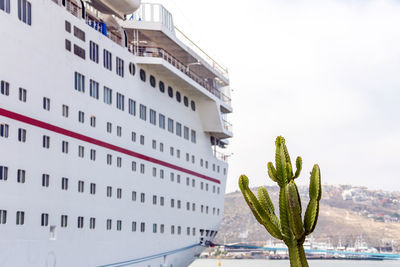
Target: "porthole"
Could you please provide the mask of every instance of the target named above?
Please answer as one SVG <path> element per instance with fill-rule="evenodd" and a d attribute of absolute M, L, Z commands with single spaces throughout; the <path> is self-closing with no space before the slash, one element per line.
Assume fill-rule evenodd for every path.
<path fill-rule="evenodd" d="M 142 69 L 140 69 L 140 78 L 144 83 L 146 80 L 146 72 Z"/>
<path fill-rule="evenodd" d="M 176 99 L 180 104 L 181 100 L 181 96 L 180 92 L 177 91 L 176 94 Z"/>
<path fill-rule="evenodd" d="M 159 88 L 160 92 L 164 93 L 165 91 L 165 87 L 164 82 L 160 81 L 159 84 Z"/>
<path fill-rule="evenodd" d="M 187 96 L 184 96 L 183 102 L 184 100 L 184 104 L 187 108 L 189 105 L 189 101 Z"/>
<path fill-rule="evenodd" d="M 168 89 L 168 94 L 172 99 L 173 95 L 173 91 L 172 87 L 169 86 Z"/>
<path fill-rule="evenodd" d="M 150 77 L 150 85 L 155 88 L 156 86 L 156 80 L 154 76 L 152 74 Z"/>
<path fill-rule="evenodd" d="M 191 108 L 194 112 L 196 109 L 195 102 L 193 101 L 191 101 Z"/>
<path fill-rule="evenodd" d="M 132 76 L 134 76 L 136 71 L 136 68 L 134 64 L 132 63 L 130 63 L 129 66 L 129 71 Z"/>

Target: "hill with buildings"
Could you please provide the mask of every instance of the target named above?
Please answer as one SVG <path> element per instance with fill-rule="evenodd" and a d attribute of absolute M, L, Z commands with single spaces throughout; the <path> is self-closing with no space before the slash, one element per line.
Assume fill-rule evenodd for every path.
<path fill-rule="evenodd" d="M 320 214 L 317 226 L 312 236 L 313 240 L 329 243 L 334 246 L 340 245 L 347 246 L 354 246 L 355 242 L 362 240 L 370 246 L 383 248 L 392 246 L 399 251 L 400 247 L 400 192 L 393 192 L 370 190 L 364 187 L 354 187 L 347 185 L 342 185 L 338 186 L 323 186 L 323 197 L 321 201 Z M 258 243 L 268 241 L 271 237 L 262 226 L 260 226 L 251 213 L 240 192 L 235 192 L 226 195 L 224 216 L 220 230 L 216 242 L 219 243 L 232 243 L 237 242 Z M 303 203 L 303 207 L 306 207 L 308 200 L 308 187 L 300 185 L 299 190 Z M 277 203 L 279 191 L 279 187 L 267 187 L 275 206 L 278 207 Z"/>

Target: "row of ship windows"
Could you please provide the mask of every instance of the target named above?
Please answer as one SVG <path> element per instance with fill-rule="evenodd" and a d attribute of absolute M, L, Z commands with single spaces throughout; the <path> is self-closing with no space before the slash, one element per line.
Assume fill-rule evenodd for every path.
<path fill-rule="evenodd" d="M 135 232 L 139 231 L 143 233 L 146 232 L 146 223 L 142 222 L 132 221 L 130 225 L 131 232 Z M 25 211 L 16 211 L 15 221 L 17 225 L 25 225 Z M 165 233 L 165 224 L 152 223 L 152 233 Z M 49 226 L 49 213 L 42 213 L 40 217 L 40 226 L 45 227 Z M 4 225 L 8 223 L 8 210 L 0 210 L 0 225 Z M 69 224 L 68 221 L 71 216 L 65 215 L 60 215 L 60 228 L 67 228 Z M 213 231 L 201 229 L 199 231 L 199 235 L 212 238 L 216 236 L 217 231 Z M 78 229 L 83 229 L 85 226 L 85 216 L 77 216 L 76 219 L 76 225 Z M 182 226 L 170 225 L 170 234 L 173 235 L 175 234 L 180 235 L 182 234 Z M 113 219 L 109 218 L 105 220 L 105 229 L 110 231 L 113 230 Z M 89 229 L 93 230 L 96 229 L 96 217 L 89 217 Z M 123 227 L 123 220 L 115 220 L 115 230 L 122 231 Z M 186 227 L 186 235 L 191 235 L 196 236 L 196 227 Z M 51 226 L 53 232 L 55 227 L 56 226 Z"/>
<path fill-rule="evenodd" d="M 0 137 L 7 138 L 9 137 L 9 124 L 0 124 Z M 27 130 L 19 127 L 18 132 L 18 141 L 24 143 L 27 139 Z M 163 180 L 165 176 L 165 173 L 163 169 L 159 169 L 159 172 L 156 167 L 152 167 L 152 176 L 155 177 L 159 176 Z M 42 147 L 46 149 L 50 149 L 50 136 L 44 135 L 42 137 Z M 65 154 L 69 153 L 69 141 L 61 141 L 61 152 Z M 78 158 L 85 158 L 85 147 L 78 144 Z M 97 155 L 97 150 L 93 149 L 90 149 L 89 157 L 91 161 L 96 161 Z M 186 185 L 195 188 L 196 186 L 196 180 L 191 178 L 191 183 L 189 177 L 186 177 Z M 106 164 L 111 166 L 113 162 L 113 155 L 106 153 Z M 202 181 L 200 183 L 200 189 L 202 190 L 209 191 L 209 184 Z M 131 168 L 132 172 L 136 172 L 138 168 L 137 167 L 137 161 L 131 161 Z M 122 157 L 116 157 L 116 164 L 118 168 L 122 168 Z M 146 165 L 144 163 L 140 163 L 139 168 L 141 174 L 145 174 Z M 212 190 L 213 194 L 214 193 L 220 194 L 220 188 L 213 185 Z M 181 175 L 176 173 L 176 181 L 179 185 L 181 182 Z M 171 172 L 170 175 L 170 181 L 173 182 L 175 181 L 175 173 Z M 4 177 L 7 177 L 7 173 L 8 169 L 4 168 L 6 172 Z M 0 178 L 4 176 L 0 176 Z"/>
<path fill-rule="evenodd" d="M 25 0 L 18 0 L 18 19 L 28 25 L 32 25 L 32 6 L 30 2 Z M 0 0 L 0 10 L 1 10 L 9 14 L 11 13 L 11 11 L 10 0 Z"/>
<path fill-rule="evenodd" d="M 10 84 L 3 80 L 0 83 L 0 94 L 7 96 L 10 94 Z M 27 90 L 19 87 L 18 98 L 21 102 L 27 102 Z M 175 153 L 177 158 L 180 158 L 181 152 L 180 150 L 170 146 L 170 155 L 174 157 Z M 8 124 L 1 124 L 1 137 L 8 136 Z M 45 97 L 43 99 L 43 109 L 49 111 L 51 102 L 49 98 Z M 65 105 L 62 105 L 62 116 L 68 118 L 69 116 L 69 106 Z M 19 132 L 19 141 L 25 142 L 26 138 L 26 130 L 22 129 Z M 85 122 L 85 112 L 81 111 L 78 111 L 78 120 L 81 124 Z M 178 136 L 181 136 L 182 126 L 180 123 L 176 122 L 176 125 L 175 129 Z M 159 116 L 160 127 L 165 127 L 165 116 L 160 113 Z M 95 128 L 97 122 L 96 117 L 92 115 L 90 118 L 90 126 Z M 168 128 L 173 130 L 169 132 L 174 132 L 174 120 L 169 118 L 168 119 Z M 183 130 L 185 139 L 189 140 L 189 128 L 184 125 Z M 195 157 L 193 154 L 190 158 L 190 153 L 186 153 L 186 161 L 191 161 L 195 165 Z M 106 130 L 108 133 L 112 133 L 112 122 L 106 122 Z M 200 166 L 208 169 L 209 165 L 207 161 L 200 159 Z M 220 166 L 213 163 L 212 166 L 212 170 L 220 174 Z M 117 125 L 116 132 L 118 137 L 122 137 L 122 127 Z M 154 123 L 155 121 L 156 112 L 150 109 L 150 122 L 152 122 L 152 117 L 154 117 Z M 195 142 L 196 140 L 196 132 L 191 129 L 191 140 Z M 131 141 L 136 143 L 136 132 L 131 132 Z M 145 146 L 145 137 L 140 134 L 140 144 Z M 146 106 L 140 105 L 141 114 L 146 114 Z M 157 149 L 157 141 L 153 139 L 151 144 L 153 149 Z M 160 152 L 164 152 L 164 144 L 159 141 L 159 148 Z M 46 148 L 49 148 L 49 142 L 46 142 Z M 66 152 L 63 153 L 68 153 L 68 145 L 66 145 Z M 224 175 L 226 175 L 226 168 L 224 168 Z M 137 103 L 133 101 L 133 107 Z"/>
<path fill-rule="evenodd" d="M 152 195 L 152 204 L 155 205 L 165 206 L 166 201 L 164 196 Z M 17 172 L 17 182 L 22 184 L 26 182 L 26 170 L 18 169 Z M 0 181 L 8 181 L 8 166 L 0 166 Z M 49 188 L 50 186 L 50 174 L 42 174 L 41 185 L 42 187 Z M 69 191 L 69 178 L 63 177 L 61 179 L 61 190 L 65 191 Z M 182 208 L 182 201 L 172 198 L 170 200 L 170 207 L 180 209 Z M 85 193 L 85 181 L 79 180 L 77 189 L 78 193 Z M 97 191 L 97 187 L 96 183 L 89 183 L 89 191 L 90 195 L 96 195 Z M 107 198 L 112 198 L 114 190 L 112 186 L 106 186 L 105 194 Z M 186 210 L 196 212 L 196 203 L 186 202 Z M 210 210 L 209 206 L 201 204 L 200 207 L 200 212 L 203 213 L 209 214 Z M 116 188 L 116 198 L 122 200 L 123 198 L 123 192 L 122 188 Z M 138 200 L 138 194 L 136 191 L 132 191 L 131 200 L 135 202 Z M 212 210 L 212 215 L 220 216 L 220 209 L 213 207 Z M 146 193 L 140 193 L 140 202 L 145 204 L 146 200 Z M 206 184 L 207 190 L 208 188 L 208 184 Z M 215 191 L 215 185 L 214 187 L 214 193 Z"/>
<path fill-rule="evenodd" d="M 153 125 L 157 125 L 157 118 L 158 116 L 158 126 L 162 129 L 166 129 L 166 116 L 160 113 L 157 116 L 157 112 L 153 109 L 149 109 L 149 113 L 146 105 L 140 104 L 139 107 L 139 117 L 146 122 L 149 114 L 149 122 Z M 177 136 L 182 137 L 187 140 L 189 140 L 189 128 L 185 126 L 178 122 L 174 123 L 174 119 L 168 118 L 167 121 L 168 123 L 167 128 L 170 133 L 174 133 L 175 132 Z M 85 76 L 75 71 L 75 81 L 74 85 L 76 90 L 83 93 L 85 92 Z M 99 100 L 99 83 L 91 79 L 90 80 L 90 97 Z M 116 108 L 122 111 L 125 111 L 126 104 L 124 95 L 120 93 L 116 92 L 115 96 L 116 98 Z M 113 90 L 105 86 L 104 85 L 103 98 L 103 102 L 109 105 L 112 105 L 113 94 Z M 136 101 L 130 98 L 128 100 L 128 113 L 131 115 L 136 116 Z M 196 143 L 196 130 L 190 130 L 190 140 L 194 143 Z M 50 108 L 50 102 L 47 108 Z M 84 118 L 82 118 L 82 123 Z"/>
<path fill-rule="evenodd" d="M 89 41 L 90 60 L 98 64 L 99 62 L 99 45 L 92 41 Z M 108 70 L 112 71 L 113 66 L 112 65 L 113 60 L 112 53 L 104 48 L 103 51 L 103 66 Z M 116 74 L 124 78 L 125 68 L 125 64 L 124 60 L 116 56 L 115 58 L 116 68 Z M 183 99 L 183 104 L 187 107 L 189 107 L 189 98 L 186 96 L 182 96 L 180 92 L 176 90 L 175 95 L 177 102 L 181 103 Z M 78 28 L 79 27 L 74 26 L 74 36 L 81 40 L 85 42 L 86 40 L 85 36 L 85 32 Z M 74 45 L 74 53 L 84 59 L 86 59 L 86 50 L 76 45 Z M 146 83 L 147 79 L 146 71 L 140 68 L 139 73 L 140 80 Z M 136 73 L 136 67 L 134 63 L 130 62 L 129 65 L 129 72 L 133 77 Z M 149 80 L 150 85 L 154 88 L 157 86 L 157 82 L 155 76 L 150 75 Z M 166 87 L 164 82 L 160 80 L 158 84 L 159 89 L 161 93 L 165 93 L 165 89 Z M 168 96 L 172 98 L 174 97 L 174 90 L 172 86 L 168 86 L 167 89 Z M 72 29 L 70 22 L 65 21 L 65 30 L 69 33 L 71 33 Z M 67 51 L 71 51 L 71 43 L 67 38 L 65 41 Z M 192 99 L 190 102 L 190 106 L 193 111 L 195 111 L 196 107 L 195 103 Z"/>
<path fill-rule="evenodd" d="M 0 126 L 0 137 L 8 138 L 9 134 L 9 125 L 2 123 Z M 24 143 L 27 139 L 27 130 L 19 127 L 18 132 L 18 141 Z M 50 136 L 43 135 L 42 140 L 42 147 L 48 149 L 50 148 Z M 61 152 L 65 154 L 69 154 L 69 141 L 62 141 Z M 78 155 L 81 159 L 85 157 L 85 147 L 79 144 L 78 149 Z M 170 146 L 170 155 L 174 156 L 176 150 L 176 158 L 180 158 L 181 151 Z M 191 162 L 195 165 L 195 156 L 188 153 L 186 153 L 186 161 L 189 162 L 191 157 Z M 90 159 L 94 161 L 96 160 L 96 150 L 90 148 Z M 112 155 L 107 153 L 107 165 L 112 165 Z M 122 158 L 117 156 L 117 167 L 120 168 L 122 167 Z M 213 171 L 220 172 L 220 166 L 213 164 L 212 167 Z M 203 167 L 205 162 L 205 166 L 208 170 L 208 162 L 201 159 L 200 162 L 200 166 Z M 152 148 L 157 150 L 157 141 L 152 139 Z M 140 144 L 143 145 L 145 144 L 145 137 L 142 135 L 140 135 Z M 158 147 L 162 153 L 164 150 L 164 144 L 160 142 Z M 136 143 L 136 133 L 132 131 L 132 141 Z M 132 165 L 132 170 L 136 172 L 136 161 Z M 156 176 L 156 168 L 153 168 L 153 176 Z M 120 126 L 117 127 L 117 133 L 122 131 Z M 112 124 L 107 122 L 107 128 L 111 128 Z M 164 178 L 163 171 L 161 175 L 160 173 L 161 178 Z M 144 173 L 144 166 L 142 171 L 142 167 L 140 172 Z"/>

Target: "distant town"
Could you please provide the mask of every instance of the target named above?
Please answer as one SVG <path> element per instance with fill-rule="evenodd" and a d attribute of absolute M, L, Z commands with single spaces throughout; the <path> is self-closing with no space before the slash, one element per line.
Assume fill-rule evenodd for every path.
<path fill-rule="evenodd" d="M 336 205 L 343 208 L 347 207 L 360 215 L 379 222 L 393 222 L 400 223 L 400 192 L 393 192 L 378 190 L 369 190 L 365 187 L 355 187 L 348 185 L 340 185 L 338 186 L 324 186 L 324 193 L 323 202 L 329 205 Z M 308 193 L 307 188 L 301 187 L 301 196 L 307 197 Z"/>
<path fill-rule="evenodd" d="M 371 190 L 365 187 L 346 185 L 323 185 L 323 197 L 321 201 L 320 214 L 316 230 L 307 242 L 308 249 L 319 250 L 352 251 L 371 253 L 398 253 L 400 249 L 400 192 L 392 192 L 380 190 Z M 277 248 L 284 245 L 272 239 L 265 229 L 256 222 L 245 203 L 240 192 L 235 192 L 226 195 L 224 216 L 220 231 L 217 236 L 216 244 L 223 244 Z M 243 257 L 252 257 L 254 253 L 262 258 L 271 257 L 284 258 L 286 252 L 278 250 L 250 250 L 226 247 L 206 251 L 203 257 L 209 257 L 215 254 L 222 254 L 226 257 L 238 257 L 238 252 Z M 304 211 L 308 201 L 308 187 L 300 185 L 299 190 Z M 277 205 L 279 187 L 268 186 L 267 188 L 275 205 Z M 314 252 L 313 257 L 343 257 L 330 253 L 323 253 L 316 256 Z"/>

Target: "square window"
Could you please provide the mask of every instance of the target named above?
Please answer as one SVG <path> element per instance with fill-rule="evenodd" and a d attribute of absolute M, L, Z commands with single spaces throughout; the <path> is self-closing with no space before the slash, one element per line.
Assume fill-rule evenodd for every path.
<path fill-rule="evenodd" d="M 78 114 L 78 120 L 80 123 L 84 123 L 84 121 L 85 115 L 83 111 L 79 111 Z"/>
<path fill-rule="evenodd" d="M 27 100 L 27 90 L 22 88 L 19 88 L 19 101 L 24 102 L 28 101 Z"/>
<path fill-rule="evenodd" d="M 156 111 L 155 111 L 151 109 L 150 110 L 150 123 L 154 125 L 156 125 Z"/>
<path fill-rule="evenodd" d="M 96 117 L 92 115 L 91 117 L 90 115 L 90 126 L 92 127 L 96 127 Z"/>
<path fill-rule="evenodd" d="M 50 109 L 50 99 L 46 97 L 44 97 L 43 100 L 43 109 L 49 111 Z"/>
<path fill-rule="evenodd" d="M 75 89 L 76 90 L 83 93 L 85 92 L 85 77 L 84 75 L 77 72 L 75 72 L 75 81 L 74 85 Z"/>
<path fill-rule="evenodd" d="M 124 95 L 120 94 L 121 93 L 116 93 L 116 98 L 117 100 L 116 105 L 117 109 L 124 111 L 125 103 L 124 98 L 125 100 Z"/>
<path fill-rule="evenodd" d="M 0 10 L 2 10 L 6 12 L 6 13 L 10 13 L 10 0 L 0 0 Z"/>
<path fill-rule="evenodd" d="M 165 129 L 165 116 L 163 114 L 159 114 L 159 126 L 161 129 Z"/>
<path fill-rule="evenodd" d="M 168 118 L 168 131 L 172 133 L 174 133 L 174 123 L 173 119 Z"/>
<path fill-rule="evenodd" d="M 9 125 L 7 124 L 0 124 L 0 137 L 8 138 L 9 134 Z"/>
<path fill-rule="evenodd" d="M 99 98 L 99 83 L 93 80 L 90 80 L 90 97 L 91 97 L 98 100 Z"/>
<path fill-rule="evenodd" d="M 27 25 L 31 25 L 32 21 L 31 3 L 25 0 L 18 0 L 18 16 L 19 20 L 27 24 Z"/>
<path fill-rule="evenodd" d="M 67 189 L 68 191 L 68 182 L 69 182 L 68 178 L 63 177 L 61 180 L 61 189 L 66 191 Z"/>
<path fill-rule="evenodd" d="M 24 225 L 25 212 L 23 211 L 17 211 L 16 214 L 16 225 Z"/>
<path fill-rule="evenodd" d="M 62 116 L 64 117 L 68 117 L 69 115 L 69 107 L 66 105 L 62 105 Z"/>
<path fill-rule="evenodd" d="M 19 128 L 18 131 L 18 141 L 21 142 L 26 142 L 26 135 L 27 131 L 24 129 Z"/>
<path fill-rule="evenodd" d="M 49 180 L 50 176 L 47 174 L 42 174 L 42 187 L 49 187 Z"/>
<path fill-rule="evenodd" d="M 9 89 L 10 85 L 9 83 L 5 81 L 2 81 L 1 80 L 0 85 L 1 83 L 0 92 L 2 95 L 9 96 Z"/>
<path fill-rule="evenodd" d="M 145 121 L 146 121 L 147 113 L 146 109 L 147 109 L 145 105 L 140 104 L 140 112 L 139 116 L 140 114 L 140 119 L 144 120 Z"/>
<path fill-rule="evenodd" d="M 21 169 L 18 169 L 17 174 L 17 183 L 25 183 L 26 171 Z"/>
<path fill-rule="evenodd" d="M 128 110 L 129 114 L 135 116 L 136 114 L 136 101 L 135 101 L 131 99 L 129 99 L 128 102 Z"/>

